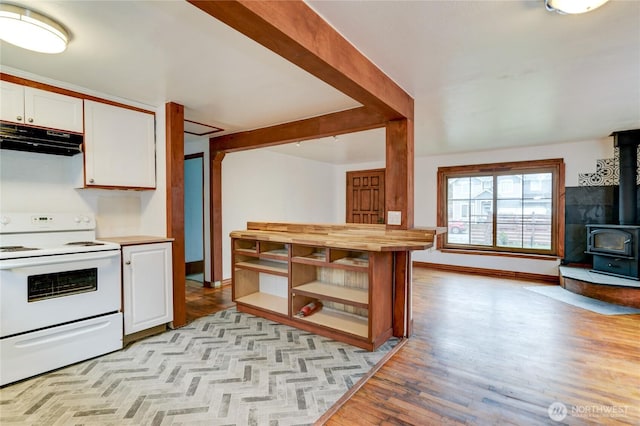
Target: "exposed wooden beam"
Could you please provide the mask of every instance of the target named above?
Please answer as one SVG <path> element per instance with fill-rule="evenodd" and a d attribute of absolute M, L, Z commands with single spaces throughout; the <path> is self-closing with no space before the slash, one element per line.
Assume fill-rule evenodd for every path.
<path fill-rule="evenodd" d="M 384 118 L 370 109 L 363 107 L 353 109 L 263 128 L 210 138 L 210 152 L 231 152 L 264 147 L 342 134 L 383 127 L 386 125 Z"/>
<path fill-rule="evenodd" d="M 386 210 L 401 211 L 402 224 L 394 227 L 401 229 L 412 228 L 414 221 L 414 132 L 413 128 L 414 100 L 302 1 L 269 1 L 235 0 L 229 1 L 187 0 L 202 10 L 259 43 L 359 102 L 364 106 L 344 112 L 210 139 L 210 151 L 229 152 L 263 147 L 386 126 L 386 167 L 387 171 Z M 410 336 L 411 330 L 410 252 L 395 261 L 409 266 L 397 270 L 395 278 L 397 295 L 394 304 L 394 331 L 397 335 Z"/>
<path fill-rule="evenodd" d="M 264 46 L 364 105 L 369 106 L 383 114 L 388 120 L 400 118 L 413 118 L 414 110 L 413 99 L 401 88 L 370 61 L 305 3 L 301 1 L 255 1 L 251 0 L 215 1 L 187 0 L 192 4 L 207 13 Z"/>

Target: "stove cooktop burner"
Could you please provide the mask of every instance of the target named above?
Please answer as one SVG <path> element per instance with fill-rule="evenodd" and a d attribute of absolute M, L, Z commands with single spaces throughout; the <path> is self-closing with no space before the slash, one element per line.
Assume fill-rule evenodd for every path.
<path fill-rule="evenodd" d="M 65 245 L 82 246 L 95 246 L 104 245 L 104 243 L 97 242 L 93 241 L 79 241 L 75 242 L 70 242 Z"/>
<path fill-rule="evenodd" d="M 1 247 L 0 248 L 0 252 L 16 252 L 23 251 L 38 250 L 38 248 L 27 247 L 21 246 L 3 246 Z"/>

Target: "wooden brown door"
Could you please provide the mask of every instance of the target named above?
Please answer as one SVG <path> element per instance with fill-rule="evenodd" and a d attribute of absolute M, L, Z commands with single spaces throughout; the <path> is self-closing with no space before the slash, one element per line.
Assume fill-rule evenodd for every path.
<path fill-rule="evenodd" d="M 346 173 L 346 223 L 385 223 L 385 169 L 375 169 L 374 170 L 352 171 Z"/>

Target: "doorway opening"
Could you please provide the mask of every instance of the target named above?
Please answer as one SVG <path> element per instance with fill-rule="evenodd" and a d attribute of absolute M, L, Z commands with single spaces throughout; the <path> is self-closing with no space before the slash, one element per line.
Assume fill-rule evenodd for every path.
<path fill-rule="evenodd" d="M 205 266 L 204 258 L 205 254 L 204 239 L 204 198 L 204 153 L 197 153 L 184 156 L 184 215 L 185 249 L 185 270 L 187 279 L 200 282 L 205 286 L 204 271 Z"/>

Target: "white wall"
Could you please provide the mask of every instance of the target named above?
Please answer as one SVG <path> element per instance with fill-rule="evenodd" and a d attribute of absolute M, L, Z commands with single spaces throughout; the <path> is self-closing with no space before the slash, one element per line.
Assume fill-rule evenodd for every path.
<path fill-rule="evenodd" d="M 248 221 L 274 221 L 330 223 L 336 222 L 335 211 L 335 195 L 337 185 L 335 179 L 334 167 L 331 165 L 276 153 L 265 150 L 252 150 L 227 154 L 222 162 L 223 232 L 223 279 L 231 278 L 229 233 L 234 230 L 244 230 Z"/>
<path fill-rule="evenodd" d="M 211 253 L 210 224 L 210 177 L 209 144 L 207 138 L 203 138 L 196 141 L 192 141 L 185 143 L 184 150 L 184 154 L 186 155 L 198 153 L 204 153 L 203 161 L 204 165 L 203 171 L 204 175 L 204 240 L 205 244 L 204 253 L 204 262 L 205 266 L 204 277 L 205 281 L 211 282 Z"/>
<path fill-rule="evenodd" d="M 72 211 L 82 212 L 93 211 L 93 207 L 89 200 L 85 200 L 78 191 L 73 190 L 74 177 L 73 172 L 73 158 L 71 157 L 49 155 L 7 150 L 0 150 L 0 210 L 4 212 L 52 212 L 52 213 Z"/>
<path fill-rule="evenodd" d="M 160 105 L 155 109 L 156 117 L 156 189 L 153 191 L 139 191 L 141 205 L 141 209 L 139 231 L 140 235 L 163 236 L 167 236 L 166 193 L 167 193 L 166 176 L 166 116 L 165 105 Z"/>
<path fill-rule="evenodd" d="M 613 143 L 611 137 L 599 140 L 594 140 L 570 143 L 563 143 L 534 147 L 474 152 L 469 153 L 415 158 L 415 226 L 432 226 L 436 225 L 437 211 L 436 199 L 437 195 L 437 170 L 439 166 L 448 166 L 557 158 L 565 158 L 565 186 L 578 186 L 578 173 L 587 173 L 595 171 L 597 159 L 613 157 Z M 524 259 L 509 257 L 445 253 L 435 250 L 414 252 L 413 260 L 433 263 L 492 269 L 550 275 L 557 275 L 559 261 Z"/>
<path fill-rule="evenodd" d="M 4 150 L 0 150 L 0 210 L 4 212 L 29 212 L 52 213 L 65 212 L 74 213 L 91 212 L 96 216 L 97 226 L 96 233 L 100 237 L 143 234 L 146 222 L 141 192 L 97 189 L 75 189 L 77 178 L 74 174 L 72 164 L 77 158 Z M 155 221 L 165 216 L 164 206 L 157 206 L 158 214 L 152 213 L 149 221 Z M 164 235 L 164 223 L 162 228 L 153 229 L 153 235 Z M 153 197 L 148 197 L 150 205 Z"/>

